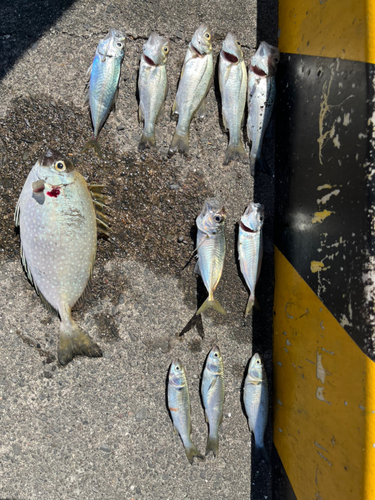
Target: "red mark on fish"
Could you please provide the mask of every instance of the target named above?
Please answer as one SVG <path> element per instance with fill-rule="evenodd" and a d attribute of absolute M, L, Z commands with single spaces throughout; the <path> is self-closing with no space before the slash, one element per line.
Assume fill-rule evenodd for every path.
<path fill-rule="evenodd" d="M 47 193 L 46 194 L 51 197 L 58 198 L 56 197 L 60 194 L 60 190 L 59 187 L 54 187 L 50 190 L 52 191 L 47 191 Z"/>

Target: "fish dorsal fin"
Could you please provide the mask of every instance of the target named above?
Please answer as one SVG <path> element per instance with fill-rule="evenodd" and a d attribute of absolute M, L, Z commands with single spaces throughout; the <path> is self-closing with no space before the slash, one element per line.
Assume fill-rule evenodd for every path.
<path fill-rule="evenodd" d="M 94 184 L 88 185 L 93 201 L 94 206 L 96 214 L 97 228 L 98 232 L 100 232 L 108 236 L 110 232 L 110 228 L 108 224 L 109 220 L 108 216 L 104 212 L 106 197 L 101 193 L 105 185 Z"/>

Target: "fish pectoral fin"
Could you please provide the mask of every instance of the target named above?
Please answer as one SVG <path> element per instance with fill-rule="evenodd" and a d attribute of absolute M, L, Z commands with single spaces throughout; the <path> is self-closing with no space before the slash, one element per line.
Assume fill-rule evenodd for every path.
<path fill-rule="evenodd" d="M 111 108 L 113 111 L 115 115 L 116 113 L 116 106 L 119 92 L 119 88 L 117 86 L 115 93 L 112 103 Z"/>
<path fill-rule="evenodd" d="M 195 265 L 194 269 L 194 273 L 200 276 L 201 276 L 201 271 L 199 265 L 199 259 L 198 259 Z"/>
<path fill-rule="evenodd" d="M 212 380 L 209 387 L 208 388 L 208 392 L 215 387 L 216 382 L 218 377 L 216 375 Z"/>
<path fill-rule="evenodd" d="M 139 122 L 142 122 L 144 118 L 143 115 L 141 107 L 141 105 L 139 105 L 138 112 L 138 116 Z"/>
<path fill-rule="evenodd" d="M 179 114 L 179 112 L 177 102 L 175 98 L 172 108 L 172 114 Z"/>
<path fill-rule="evenodd" d="M 205 409 L 204 413 L 205 417 L 205 422 L 208 423 L 209 423 L 208 417 Z"/>
<path fill-rule="evenodd" d="M 206 111 L 206 97 L 204 97 L 201 102 L 197 109 L 196 114 L 197 118 L 201 120 L 204 118 Z"/>
<path fill-rule="evenodd" d="M 88 69 L 86 73 L 86 75 L 90 76 L 92 71 L 93 66 L 93 62 Z"/>

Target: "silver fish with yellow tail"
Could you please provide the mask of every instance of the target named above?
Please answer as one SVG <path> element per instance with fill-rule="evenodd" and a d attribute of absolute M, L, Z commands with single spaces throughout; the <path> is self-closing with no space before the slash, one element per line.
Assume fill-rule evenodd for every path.
<path fill-rule="evenodd" d="M 222 356 L 219 347 L 215 346 L 211 350 L 207 358 L 205 368 L 203 374 L 201 388 L 201 394 L 203 403 L 205 410 L 205 417 L 209 427 L 209 433 L 207 441 L 205 456 L 206 456 L 212 451 L 217 458 L 219 445 L 218 431 L 223 419 L 223 409 L 225 389 L 224 382 L 224 369 Z"/>
<path fill-rule="evenodd" d="M 264 42 L 261 42 L 257 51 L 251 60 L 248 72 L 248 108 L 247 131 L 248 138 L 251 143 L 250 162 L 250 173 L 254 176 L 255 168 L 259 167 L 264 173 L 270 173 L 270 170 L 262 153 L 262 148 L 264 136 L 270 121 L 275 100 L 276 90 L 275 76 L 280 57 L 279 49 Z"/>
<path fill-rule="evenodd" d="M 209 294 L 206 300 L 198 310 L 196 314 L 199 315 L 210 307 L 213 308 L 222 314 L 227 314 L 218 301 L 214 298 L 213 294 L 221 278 L 226 250 L 226 246 L 224 230 L 225 226 L 225 210 L 221 202 L 218 199 L 214 198 L 205 201 L 202 211 L 196 220 L 198 230 L 197 235 L 197 248 L 198 260 L 195 267 L 194 272 L 200 275 Z"/>
<path fill-rule="evenodd" d="M 255 456 L 256 460 L 262 458 L 269 464 L 268 455 L 264 445 L 264 435 L 267 423 L 269 402 L 268 387 L 268 383 L 265 368 L 260 355 L 257 353 L 253 355 L 249 364 L 248 371 L 245 381 L 244 388 L 244 403 L 248 421 L 249 428 L 253 432 L 255 444 Z"/>
<path fill-rule="evenodd" d="M 264 206 L 257 203 L 250 202 L 241 218 L 239 225 L 238 244 L 238 256 L 240 263 L 240 268 L 243 276 L 250 291 L 250 295 L 245 312 L 245 317 L 249 314 L 255 302 L 255 289 L 260 273 L 263 255 L 263 238 L 262 231 L 264 219 Z"/>
<path fill-rule="evenodd" d="M 101 213 L 103 206 L 103 196 L 100 192 L 102 186 L 93 186 L 93 192 L 98 201 L 94 202 L 87 183 L 75 169 L 71 161 L 56 151 L 48 150 L 39 159 L 31 170 L 25 182 L 16 207 L 15 216 L 15 225 L 20 227 L 21 253 L 22 262 L 26 272 L 42 301 L 50 310 L 57 312 L 61 320 L 58 358 L 61 364 L 65 365 L 77 355 L 86 355 L 92 357 L 102 356 L 101 349 L 76 323 L 72 318 L 71 311 L 74 305 L 83 298 L 91 280 L 97 248 L 97 217 L 94 203 Z M 100 222 L 105 232 L 107 227 L 103 213 Z"/>
<path fill-rule="evenodd" d="M 176 96 L 172 110 L 173 113 L 178 115 L 178 123 L 169 151 L 169 155 L 173 155 L 178 150 L 183 154 L 187 155 L 189 151 L 189 129 L 191 121 L 196 114 L 199 118 L 203 118 L 205 113 L 205 103 L 206 97 L 213 79 L 213 60 L 211 39 L 211 35 L 207 26 L 202 23 L 195 32 L 187 50 Z"/>
<path fill-rule="evenodd" d="M 222 105 L 222 114 L 225 129 L 229 131 L 229 143 L 223 164 L 226 165 L 231 161 L 237 159 L 241 161 L 248 158 L 241 138 L 241 129 L 243 124 L 247 89 L 247 72 L 240 44 L 232 33 L 228 33 L 223 43 L 219 61 L 219 82 Z"/>
<path fill-rule="evenodd" d="M 151 33 L 150 37 L 143 47 L 143 53 L 141 57 L 138 82 L 139 94 L 139 120 L 144 119 L 144 130 L 138 148 L 139 150 L 143 150 L 147 147 L 151 147 L 155 146 L 155 123 L 161 116 L 164 108 L 164 104 L 168 89 L 166 65 L 170 46 L 169 40 L 155 33 Z"/>
<path fill-rule="evenodd" d="M 121 65 L 125 51 L 125 36 L 121 31 L 111 28 L 106 37 L 99 42 L 93 62 L 89 69 L 90 75 L 90 79 L 88 96 L 92 121 L 94 128 L 93 137 L 84 146 L 82 153 L 92 147 L 94 148 L 99 157 L 102 157 L 101 149 L 98 140 L 98 135 L 112 108 L 114 108 L 117 97 L 120 77 Z"/>
<path fill-rule="evenodd" d="M 203 460 L 204 458 L 199 451 L 191 439 L 191 434 L 192 430 L 190 412 L 190 401 L 188 387 L 185 370 L 179 359 L 175 359 L 172 363 L 169 371 L 167 395 L 168 401 L 168 408 L 175 428 L 179 434 L 184 445 L 185 453 L 191 465 L 195 456 L 196 457 Z"/>

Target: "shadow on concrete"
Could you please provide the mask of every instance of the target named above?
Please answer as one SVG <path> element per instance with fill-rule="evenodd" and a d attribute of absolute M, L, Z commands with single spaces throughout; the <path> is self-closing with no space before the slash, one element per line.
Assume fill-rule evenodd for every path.
<path fill-rule="evenodd" d="M 16 0 L 10 1 L 0 0 L 0 50 L 2 61 L 0 68 L 0 80 L 4 77 L 26 50 L 37 43 L 42 34 L 53 25 L 57 32 L 59 28 L 55 24 L 62 13 L 74 4 L 75 0 Z"/>

